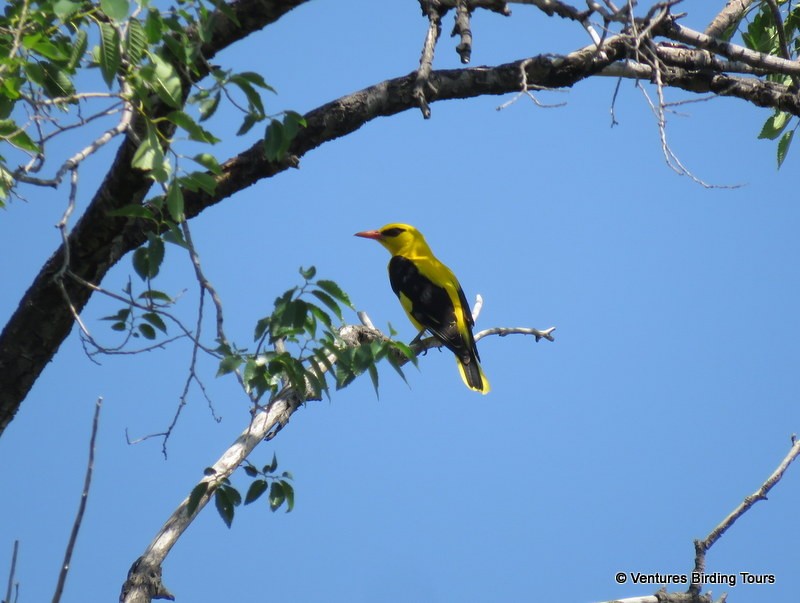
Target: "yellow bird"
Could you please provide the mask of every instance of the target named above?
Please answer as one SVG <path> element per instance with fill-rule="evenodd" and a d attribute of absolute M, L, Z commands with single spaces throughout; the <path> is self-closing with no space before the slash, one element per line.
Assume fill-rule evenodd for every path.
<path fill-rule="evenodd" d="M 355 236 L 377 240 L 392 254 L 388 269 L 391 287 L 399 299 L 411 322 L 419 331 L 428 330 L 455 354 L 461 376 L 465 384 L 471 389 L 486 394 L 491 389 L 479 363 L 479 356 L 472 331 L 474 323 L 470 308 L 459 282 L 451 270 L 436 258 L 421 233 L 413 226 L 398 223 L 385 225 L 378 230 L 358 232 Z"/>

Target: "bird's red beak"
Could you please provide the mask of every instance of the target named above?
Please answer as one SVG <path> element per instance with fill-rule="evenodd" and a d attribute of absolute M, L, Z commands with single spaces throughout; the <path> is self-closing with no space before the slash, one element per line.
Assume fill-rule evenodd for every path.
<path fill-rule="evenodd" d="M 382 236 L 381 232 L 377 230 L 372 230 L 370 231 L 364 231 L 356 233 L 354 236 L 377 240 L 381 240 Z"/>

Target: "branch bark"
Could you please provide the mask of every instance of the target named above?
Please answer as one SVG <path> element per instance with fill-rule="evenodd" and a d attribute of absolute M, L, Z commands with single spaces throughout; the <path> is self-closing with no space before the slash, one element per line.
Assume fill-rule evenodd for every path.
<path fill-rule="evenodd" d="M 109 269 L 130 251 L 142 244 L 151 225 L 140 220 L 108 217 L 109 210 L 144 200 L 152 183 L 144 173 L 129 168 L 136 145 L 130 137 L 122 143 L 107 176 L 69 237 L 69 269 L 79 280 L 57 278 L 64 272 L 66 247 L 62 245 L 44 265 L 0 335 L 0 435 L 12 419 L 30 389 L 72 328 L 74 317 L 70 304 L 80 313 L 93 292 L 79 281 L 100 283 Z M 419 80 L 416 72 L 383 82 L 331 102 L 305 114 L 307 125 L 295 138 L 285 159 L 273 163 L 265 159 L 260 141 L 224 163 L 215 193 L 184 191 L 187 218 L 193 218 L 206 209 L 258 181 L 297 166 L 300 157 L 323 144 L 353 132 L 375 118 L 393 115 L 420 105 L 414 93 Z M 740 77 L 719 71 L 727 65 L 748 66 L 752 69 L 799 75 L 800 69 L 795 62 L 759 54 L 675 24 L 674 18 L 660 16 L 653 20 L 638 20 L 636 30 L 694 46 L 689 53 L 668 44 L 658 44 L 659 58 L 668 66 L 660 74 L 660 84 L 699 93 L 707 92 L 739 98 L 757 106 L 775 108 L 800 116 L 800 98 L 785 86 L 753 77 Z M 614 70 L 617 75 L 638 78 L 653 72 L 648 66 L 631 60 L 631 48 L 642 41 L 625 33 L 606 38 L 600 48 L 593 44 L 564 56 L 544 54 L 492 67 L 431 71 L 425 89 L 426 102 L 519 92 L 525 81 L 529 87 L 568 88 L 587 78 Z M 212 37 L 203 49 L 207 59 L 249 33 L 270 24 L 306 0 L 242 0 L 231 5 L 238 21 L 217 13 Z M 569 19 L 580 19 L 585 13 L 572 14 L 565 3 L 536 1 L 535 5 Z M 468 2 L 469 8 L 483 4 L 502 10 L 506 3 L 494 2 Z M 192 78 L 201 78 L 207 68 L 204 64 Z M 718 61 L 717 54 L 731 60 Z"/>

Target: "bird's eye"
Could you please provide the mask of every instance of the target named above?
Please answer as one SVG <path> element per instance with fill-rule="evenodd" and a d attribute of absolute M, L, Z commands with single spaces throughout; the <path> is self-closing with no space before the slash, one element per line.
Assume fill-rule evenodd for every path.
<path fill-rule="evenodd" d="M 385 230 L 380 233 L 386 237 L 395 237 L 406 231 L 405 229 L 397 227 L 393 227 L 395 228 L 390 228 Z"/>

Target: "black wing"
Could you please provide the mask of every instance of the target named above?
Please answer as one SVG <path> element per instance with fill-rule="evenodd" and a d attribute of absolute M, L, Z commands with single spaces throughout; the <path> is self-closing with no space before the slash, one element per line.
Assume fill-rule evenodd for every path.
<path fill-rule="evenodd" d="M 477 354 L 473 341 L 465 342 L 457 326 L 454 306 L 446 290 L 423 275 L 412 261 L 402 256 L 393 256 L 389 264 L 389 275 L 392 289 L 399 298 L 401 293 L 413 304 L 410 313 L 414 319 L 438 337 L 446 347 L 458 356 L 465 359 Z M 463 292 L 459 286 L 459 298 L 464 308 L 468 308 Z M 469 327 L 473 323 L 471 315 L 467 310 L 465 318 Z"/>

